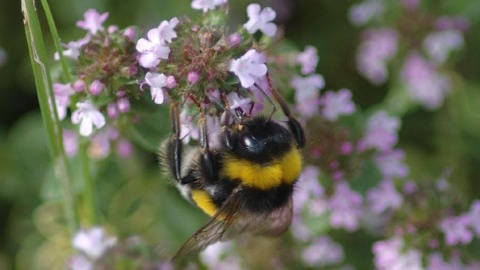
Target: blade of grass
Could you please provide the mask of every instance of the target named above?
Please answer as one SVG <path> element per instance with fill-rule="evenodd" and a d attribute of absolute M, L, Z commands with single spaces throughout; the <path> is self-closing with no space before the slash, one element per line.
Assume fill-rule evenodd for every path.
<path fill-rule="evenodd" d="M 34 0 L 22 0 L 21 3 L 24 20 L 25 30 L 29 51 L 37 92 L 42 117 L 47 135 L 49 152 L 53 163 L 55 175 L 60 182 L 62 189 L 64 200 L 64 205 L 67 224 L 69 229 L 72 234 L 77 230 L 78 225 L 74 199 L 72 178 L 67 159 L 63 146 L 63 140 L 62 131 L 57 114 L 50 75 L 48 67 L 45 63 L 47 58 L 46 54 L 44 41 L 37 13 L 34 4 Z"/>

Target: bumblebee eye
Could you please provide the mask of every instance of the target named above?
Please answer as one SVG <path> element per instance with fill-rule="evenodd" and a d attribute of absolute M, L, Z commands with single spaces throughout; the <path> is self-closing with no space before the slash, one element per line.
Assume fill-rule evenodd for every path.
<path fill-rule="evenodd" d="M 240 142 L 242 146 L 247 148 L 248 149 L 252 149 L 252 150 L 258 147 L 258 143 L 252 135 L 248 134 L 244 134 Z"/>

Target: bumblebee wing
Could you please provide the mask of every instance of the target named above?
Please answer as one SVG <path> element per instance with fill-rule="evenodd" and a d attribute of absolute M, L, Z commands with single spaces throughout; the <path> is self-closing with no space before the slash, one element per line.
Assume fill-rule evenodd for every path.
<path fill-rule="evenodd" d="M 192 255 L 201 251 L 211 244 L 220 241 L 224 241 L 230 239 L 236 232 L 231 225 L 233 224 L 237 215 L 238 211 L 241 207 L 241 200 L 238 193 L 241 189 L 240 187 L 236 187 L 222 206 L 209 221 L 193 234 L 179 250 L 172 259 L 173 260 Z"/>

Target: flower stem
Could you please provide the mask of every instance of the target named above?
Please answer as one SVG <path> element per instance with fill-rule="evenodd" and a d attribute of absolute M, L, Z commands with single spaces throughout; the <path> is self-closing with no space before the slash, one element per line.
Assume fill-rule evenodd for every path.
<path fill-rule="evenodd" d="M 62 67 L 63 73 L 63 79 L 67 82 L 71 82 L 72 80 L 68 67 L 66 59 L 63 53 L 63 49 L 60 43 L 60 38 L 52 15 L 51 10 L 48 4 L 47 0 L 41 0 L 42 6 L 44 10 L 46 18 L 48 23 L 55 48 L 59 55 L 60 61 Z"/>
<path fill-rule="evenodd" d="M 59 181 L 62 188 L 62 192 L 64 203 L 64 207 L 67 224 L 69 229 L 72 234 L 77 230 L 78 226 L 77 215 L 75 209 L 75 198 L 73 194 L 72 176 L 67 157 L 63 147 L 63 139 L 62 130 L 56 109 L 55 102 L 49 69 L 47 65 L 47 59 L 44 41 L 37 13 L 34 4 L 34 0 L 22 0 L 21 4 L 24 17 L 25 30 L 36 87 L 41 113 L 47 136 L 47 142 L 49 151 L 53 164 L 55 176 Z"/>
<path fill-rule="evenodd" d="M 90 163 L 90 158 L 88 154 L 88 150 L 89 140 L 82 140 L 80 147 L 80 160 L 83 179 L 84 182 L 83 191 L 84 207 L 87 212 L 87 225 L 94 225 L 98 224 L 98 213 L 96 205 L 97 205 L 95 197 L 95 183 L 93 178 L 91 174 Z"/>

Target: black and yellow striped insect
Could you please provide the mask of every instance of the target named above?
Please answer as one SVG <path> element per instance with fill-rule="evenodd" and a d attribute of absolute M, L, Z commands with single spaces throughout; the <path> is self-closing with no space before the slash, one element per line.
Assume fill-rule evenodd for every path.
<path fill-rule="evenodd" d="M 241 233 L 250 233 L 267 236 L 277 236 L 288 230 L 292 217 L 292 196 L 295 183 L 300 173 L 302 164 L 301 148 L 305 145 L 304 133 L 300 124 L 292 115 L 286 103 L 275 89 L 271 89 L 271 93 L 288 119 L 286 127 L 268 117 L 263 116 L 239 117 L 232 123 L 221 126 L 220 147 L 209 147 L 208 133 L 204 115 L 200 115 L 199 125 L 200 131 L 200 146 L 184 149 L 180 137 L 180 122 L 177 104 L 173 103 L 170 112 L 173 129 L 173 135 L 163 143 L 160 152 L 160 162 L 166 169 L 168 174 L 174 179 L 174 183 L 184 197 L 212 217 L 209 221 L 190 237 L 177 253 L 174 259 L 191 255 L 218 241 L 226 241 Z"/>

